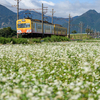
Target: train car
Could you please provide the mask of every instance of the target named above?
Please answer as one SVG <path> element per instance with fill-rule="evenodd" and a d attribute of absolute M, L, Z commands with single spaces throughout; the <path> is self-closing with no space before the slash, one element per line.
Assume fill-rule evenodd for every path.
<path fill-rule="evenodd" d="M 43 34 L 47 36 L 50 35 L 56 35 L 67 36 L 67 28 L 62 27 L 59 25 L 52 24 L 47 22 L 48 21 L 44 21 L 43 25 L 44 33 L 42 33 L 42 24 L 41 20 L 36 20 L 30 19 L 26 18 L 28 19 L 20 19 L 16 21 L 17 34 L 26 35 L 31 35 L 29 34 L 37 36 L 36 35 L 38 36 L 43 35 Z"/>
<path fill-rule="evenodd" d="M 56 35 L 67 36 L 67 28 L 62 27 L 61 25 L 55 24 L 54 27 L 54 34 Z"/>

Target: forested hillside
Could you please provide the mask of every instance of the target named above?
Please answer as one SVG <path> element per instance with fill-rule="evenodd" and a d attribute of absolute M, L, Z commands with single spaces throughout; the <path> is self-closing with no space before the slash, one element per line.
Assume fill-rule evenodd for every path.
<path fill-rule="evenodd" d="M 100 27 L 99 29 L 100 23 L 100 13 L 99 13 L 94 10 L 90 10 L 80 16 L 76 16 L 71 18 L 71 31 L 76 30 L 78 32 L 80 32 L 80 22 L 84 23 L 83 24 L 83 27 L 82 28 L 84 33 L 87 27 L 89 27 L 91 29 L 95 30 L 100 31 Z M 16 29 L 16 26 L 17 14 L 13 12 L 7 8 L 1 5 L 0 6 L 0 28 L 9 27 L 13 28 L 11 29 Z M 37 19 L 41 20 L 41 13 L 38 13 L 33 11 L 28 11 L 24 12 L 26 11 L 21 11 L 19 14 L 19 18 L 25 18 L 23 17 L 27 16 L 25 17 L 30 16 L 32 19 Z M 63 26 L 64 27 L 68 27 L 68 18 L 64 18 L 54 17 L 54 24 L 59 24 Z M 52 18 L 49 16 L 45 16 L 44 20 L 47 20 L 48 22 L 52 22 Z M 30 12 L 30 13 L 29 15 L 25 16 L 27 15 L 24 13 L 28 13 Z"/>

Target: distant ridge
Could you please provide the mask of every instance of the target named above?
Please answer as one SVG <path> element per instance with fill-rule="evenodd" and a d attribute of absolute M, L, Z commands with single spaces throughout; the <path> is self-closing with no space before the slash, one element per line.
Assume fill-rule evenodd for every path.
<path fill-rule="evenodd" d="M 71 31 L 76 30 L 77 32 L 81 32 L 80 31 L 79 23 L 82 22 L 83 22 L 83 32 L 85 32 L 85 30 L 87 27 L 87 26 L 92 29 L 94 30 L 97 29 L 95 30 L 100 31 L 100 13 L 99 13 L 94 10 L 90 10 L 86 12 L 79 16 L 76 16 L 72 18 L 71 23 Z M 7 27 L 11 27 L 12 29 L 16 29 L 16 26 L 17 14 L 13 12 L 4 6 L 2 5 L 0 5 L 0 28 Z M 68 27 L 68 18 L 64 18 L 54 17 L 54 24 L 59 24 L 63 26 L 64 27 Z M 41 20 L 41 13 L 38 13 L 34 11 L 31 11 L 31 16 L 32 16 L 33 19 L 37 19 Z M 19 15 L 20 20 L 22 18 L 24 18 L 25 14 L 25 13 L 26 12 L 22 11 L 19 13 L 20 17 Z M 52 22 L 52 18 L 49 16 L 44 16 L 48 18 L 44 19 L 45 20 L 49 21 L 47 22 Z M 26 11 L 27 13 L 30 12 L 30 11 Z"/>
<path fill-rule="evenodd" d="M 0 5 L 0 28 L 7 27 L 12 27 L 14 30 L 16 27 L 16 21 L 15 23 L 16 19 L 16 13 L 13 12 L 4 6 L 2 5 Z"/>
<path fill-rule="evenodd" d="M 95 30 L 100 31 L 100 13 L 99 13 L 94 10 L 90 10 L 84 13 L 80 16 L 79 16 L 72 21 L 71 23 L 72 27 L 71 30 L 77 30 L 79 33 L 80 31 L 79 23 L 82 22 L 83 24 L 83 32 L 85 32 L 85 29 L 88 27 L 94 30 L 97 29 Z M 67 26 L 67 24 L 64 24 L 64 26 Z"/>
<path fill-rule="evenodd" d="M 0 5 L 0 16 L 7 16 L 15 14 L 15 13 L 4 6 L 2 5 Z"/>

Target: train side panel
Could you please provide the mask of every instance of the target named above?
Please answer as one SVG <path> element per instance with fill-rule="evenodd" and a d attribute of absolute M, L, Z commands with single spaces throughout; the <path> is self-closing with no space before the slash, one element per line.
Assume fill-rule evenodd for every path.
<path fill-rule="evenodd" d="M 57 35 L 67 36 L 67 28 L 62 27 L 54 25 L 54 34 Z"/>
<path fill-rule="evenodd" d="M 44 33 L 47 34 L 54 34 L 54 25 L 50 24 L 44 24 Z"/>
<path fill-rule="evenodd" d="M 32 27 L 33 33 L 38 33 L 42 34 L 42 23 L 41 22 L 37 22 L 33 21 L 32 23 Z M 44 26 L 44 34 L 54 34 L 54 25 L 46 23 L 45 22 L 43 28 Z"/>

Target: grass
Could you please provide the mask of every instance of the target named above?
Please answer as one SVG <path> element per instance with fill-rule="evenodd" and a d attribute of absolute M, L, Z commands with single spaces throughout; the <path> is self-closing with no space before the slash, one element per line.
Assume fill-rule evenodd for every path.
<path fill-rule="evenodd" d="M 87 34 L 72 34 L 70 35 L 71 39 L 91 39 L 92 37 L 88 35 L 87 37 Z"/>

